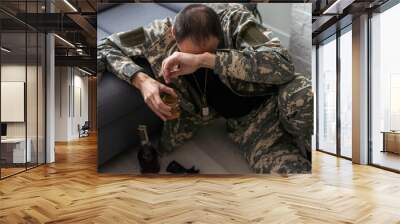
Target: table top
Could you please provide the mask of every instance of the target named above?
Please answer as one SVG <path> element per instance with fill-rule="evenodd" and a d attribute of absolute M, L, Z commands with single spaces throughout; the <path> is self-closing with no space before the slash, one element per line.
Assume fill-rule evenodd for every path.
<path fill-rule="evenodd" d="M 385 133 L 384 134 L 386 133 L 393 134 L 400 134 L 400 131 L 381 131 L 381 133 Z"/>
<path fill-rule="evenodd" d="M 25 138 L 4 138 L 6 139 L 1 139 L 1 143 L 17 143 L 24 142 L 25 140 Z M 27 140 L 29 141 L 30 139 L 28 138 Z"/>

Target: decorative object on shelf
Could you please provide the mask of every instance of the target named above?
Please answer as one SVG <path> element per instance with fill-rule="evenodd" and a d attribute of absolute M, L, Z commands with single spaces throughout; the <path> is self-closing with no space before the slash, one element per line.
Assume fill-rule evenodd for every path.
<path fill-rule="evenodd" d="M 398 154 L 400 154 L 400 131 L 391 130 L 389 131 L 380 132 L 383 133 L 383 148 L 382 152 L 390 152 Z"/>

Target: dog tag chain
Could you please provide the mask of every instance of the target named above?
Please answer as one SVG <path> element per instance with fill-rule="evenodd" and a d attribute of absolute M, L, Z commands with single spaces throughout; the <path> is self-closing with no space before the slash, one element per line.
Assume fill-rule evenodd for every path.
<path fill-rule="evenodd" d="M 205 75 L 204 89 L 202 92 L 199 83 L 198 84 L 197 79 L 195 76 L 194 79 L 198 88 L 202 94 L 201 101 L 201 114 L 204 119 L 206 119 L 209 115 L 209 108 L 207 102 L 206 94 L 207 88 L 207 74 L 208 70 L 206 70 Z"/>
<path fill-rule="evenodd" d="M 202 116 L 205 117 L 203 118 L 208 117 L 209 113 L 209 107 L 207 105 L 206 97 L 204 96 L 203 95 L 204 99 L 202 101 Z"/>

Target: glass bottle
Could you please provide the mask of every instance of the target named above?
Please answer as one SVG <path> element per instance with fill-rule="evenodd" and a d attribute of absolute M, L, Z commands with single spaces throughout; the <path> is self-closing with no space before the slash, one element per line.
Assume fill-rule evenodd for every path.
<path fill-rule="evenodd" d="M 140 147 L 137 155 L 139 163 L 141 169 L 141 173 L 158 173 L 160 170 L 160 165 L 157 152 L 149 140 L 149 139 L 147 131 L 147 126 L 145 125 L 139 125 L 138 129 L 139 133 L 140 141 Z"/>

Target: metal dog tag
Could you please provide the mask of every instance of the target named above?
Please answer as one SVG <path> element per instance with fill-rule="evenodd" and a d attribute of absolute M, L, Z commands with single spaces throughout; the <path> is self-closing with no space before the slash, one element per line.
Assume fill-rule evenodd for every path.
<path fill-rule="evenodd" d="M 207 117 L 209 114 L 209 108 L 207 107 L 203 107 L 202 110 L 202 115 L 203 117 Z"/>

